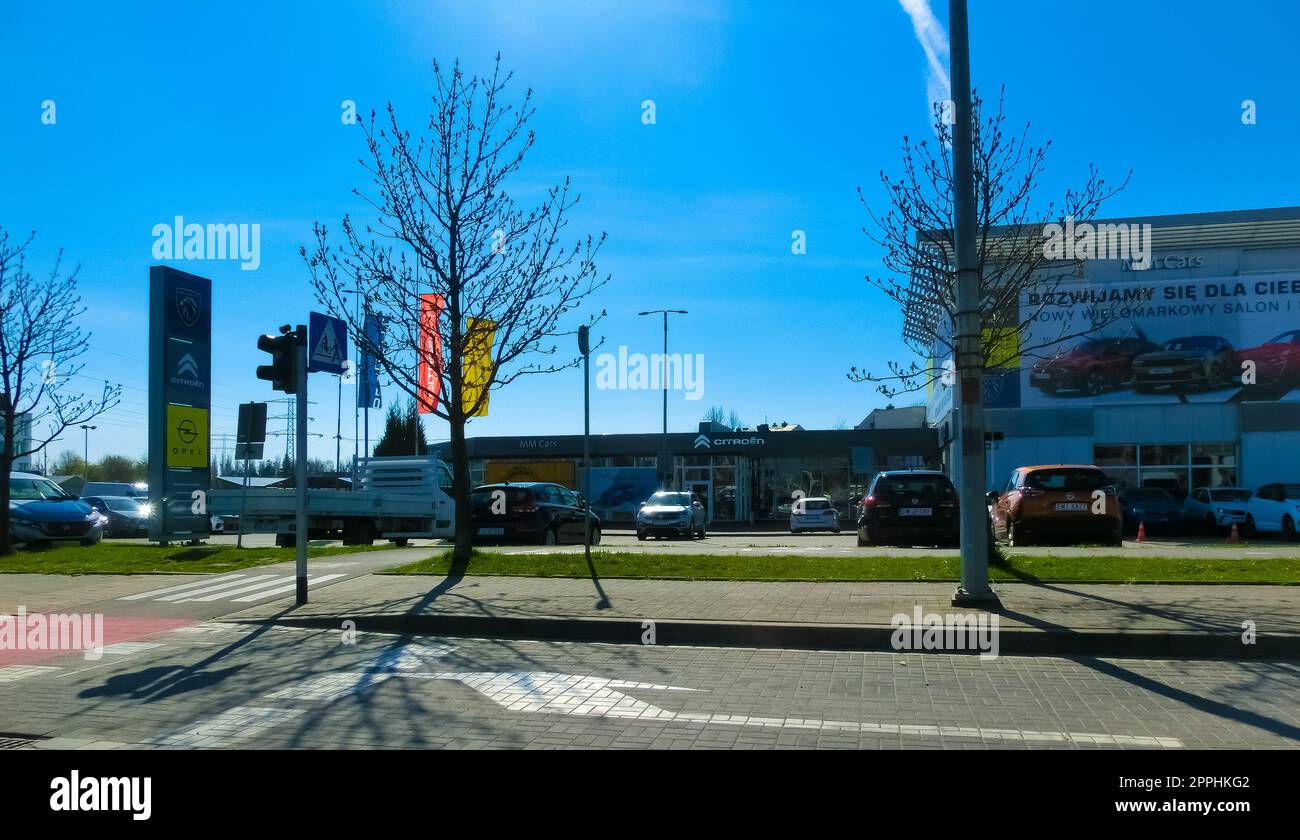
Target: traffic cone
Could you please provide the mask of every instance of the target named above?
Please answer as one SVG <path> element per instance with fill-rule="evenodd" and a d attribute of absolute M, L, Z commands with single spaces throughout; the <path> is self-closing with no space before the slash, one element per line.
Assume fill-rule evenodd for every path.
<path fill-rule="evenodd" d="M 1237 523 L 1233 521 L 1230 534 L 1225 542 L 1228 544 L 1234 544 L 1242 542 L 1239 532 Z"/>
<path fill-rule="evenodd" d="M 1146 541 L 1146 538 L 1144 521 L 1140 521 L 1136 539 L 1137 542 L 1142 542 Z"/>

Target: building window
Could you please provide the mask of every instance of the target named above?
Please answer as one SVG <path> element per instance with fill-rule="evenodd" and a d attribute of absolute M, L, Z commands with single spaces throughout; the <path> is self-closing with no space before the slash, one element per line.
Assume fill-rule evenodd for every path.
<path fill-rule="evenodd" d="M 1094 461 L 1122 490 L 1131 487 L 1155 487 L 1167 490 L 1179 500 L 1184 499 L 1193 488 L 1236 486 L 1238 477 L 1236 444 L 1232 443 L 1134 445 L 1094 445 Z"/>

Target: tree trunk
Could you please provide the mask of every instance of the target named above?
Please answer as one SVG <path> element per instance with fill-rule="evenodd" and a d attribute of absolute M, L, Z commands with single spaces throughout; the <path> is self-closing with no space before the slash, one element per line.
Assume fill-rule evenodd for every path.
<path fill-rule="evenodd" d="M 14 427 L 15 418 L 7 413 L 3 418 L 5 424 L 2 447 L 0 451 L 0 474 L 3 478 L 0 482 L 0 555 L 7 555 L 14 549 L 11 540 L 10 513 L 10 476 L 13 461 Z"/>
<path fill-rule="evenodd" d="M 453 555 L 452 569 L 458 573 L 463 573 L 469 562 L 472 549 L 472 538 L 470 516 L 470 483 L 468 450 L 465 435 L 465 421 L 462 413 L 453 409 L 450 425 L 453 483 L 455 502 L 455 545 Z M 459 406 L 459 395 L 453 398 Z"/>

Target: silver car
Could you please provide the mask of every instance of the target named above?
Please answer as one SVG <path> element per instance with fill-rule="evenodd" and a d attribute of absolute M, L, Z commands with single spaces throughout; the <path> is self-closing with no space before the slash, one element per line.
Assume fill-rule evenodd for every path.
<path fill-rule="evenodd" d="M 658 491 L 643 503 L 636 515 L 635 523 L 637 540 L 644 540 L 649 536 L 673 536 L 704 539 L 706 535 L 706 512 L 703 505 L 689 492 L 679 491 Z"/>
<path fill-rule="evenodd" d="M 94 545 L 101 541 L 108 519 L 75 496 L 68 494 L 53 482 L 43 476 L 27 473 L 15 472 L 10 475 L 10 528 L 13 541 L 32 545 L 58 540 L 78 540 L 84 545 Z"/>
<path fill-rule="evenodd" d="M 830 531 L 838 534 L 840 530 L 839 515 L 832 500 L 822 497 L 798 499 L 792 506 L 789 523 L 790 533 L 796 534 L 808 531 Z"/>

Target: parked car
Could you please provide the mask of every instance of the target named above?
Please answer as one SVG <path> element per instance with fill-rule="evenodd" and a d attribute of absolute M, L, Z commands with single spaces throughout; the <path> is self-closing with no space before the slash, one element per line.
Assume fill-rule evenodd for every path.
<path fill-rule="evenodd" d="M 1280 483 L 1272 483 L 1261 486 L 1246 503 L 1246 529 L 1249 534 L 1266 533 L 1281 533 L 1289 542 L 1297 539 L 1297 522 L 1300 522 L 1300 484 Z"/>
<path fill-rule="evenodd" d="M 10 527 L 12 539 L 16 542 L 32 545 L 58 540 L 78 540 L 84 545 L 98 544 L 102 538 L 108 519 L 77 497 L 67 493 L 47 478 L 35 474 L 16 472 L 10 474 Z"/>
<path fill-rule="evenodd" d="M 644 540 L 650 536 L 662 537 L 673 536 L 685 538 L 696 537 L 704 539 L 706 535 L 706 512 L 702 503 L 689 492 L 681 491 L 658 491 L 642 503 L 634 518 L 637 540 Z"/>
<path fill-rule="evenodd" d="M 873 479 L 861 504 L 857 521 L 857 544 L 861 546 L 877 544 L 926 545 L 957 544 L 959 539 L 959 513 L 956 489 L 949 478 L 941 472 L 928 470 L 898 470 L 881 472 Z"/>
<path fill-rule="evenodd" d="M 589 510 L 586 501 L 562 485 L 545 482 L 508 482 L 484 485 L 473 489 L 470 496 L 471 522 L 477 541 L 513 543 L 524 542 L 551 545 L 562 543 L 584 543 L 587 528 L 591 528 L 591 540 L 594 545 L 600 542 L 601 525 L 599 517 Z"/>
<path fill-rule="evenodd" d="M 1147 529 L 1170 531 L 1180 530 L 1185 523 L 1184 508 L 1170 492 L 1158 487 L 1135 487 L 1124 490 L 1120 495 L 1120 504 L 1124 530 L 1129 533 L 1137 533 L 1140 524 L 1145 524 Z"/>
<path fill-rule="evenodd" d="M 1092 465 L 1041 465 L 1016 468 L 1001 491 L 989 491 L 988 498 L 994 536 L 1014 546 L 1028 545 L 1031 539 L 1052 536 L 1082 537 L 1116 546 L 1122 545 L 1122 516 L 1115 486 L 1100 468 Z"/>
<path fill-rule="evenodd" d="M 80 490 L 81 498 L 110 496 L 136 498 L 147 498 L 147 492 L 134 484 L 126 482 L 115 482 L 87 481 Z"/>
<path fill-rule="evenodd" d="M 1256 347 L 1238 350 L 1236 356 L 1235 375 L 1240 375 L 1243 362 L 1254 361 L 1256 383 L 1261 384 L 1300 382 L 1300 329 L 1283 333 Z"/>
<path fill-rule="evenodd" d="M 1184 502 L 1184 518 L 1190 524 L 1202 524 L 1209 527 L 1230 527 L 1234 524 L 1244 525 L 1246 521 L 1246 505 L 1252 494 L 1250 490 L 1244 488 L 1230 487 L 1202 488 L 1193 489 Z"/>
<path fill-rule="evenodd" d="M 1126 337 L 1122 338 L 1096 338 L 1087 340 L 1066 351 L 1034 363 L 1030 373 L 1030 384 L 1047 394 L 1054 394 L 1060 390 L 1076 390 L 1087 396 L 1096 396 L 1129 383 L 1133 376 L 1133 361 L 1139 356 L 1159 350 L 1159 346 L 1143 337 Z"/>
<path fill-rule="evenodd" d="M 1138 391 L 1148 391 L 1163 387 L 1180 388 L 1197 386 L 1211 388 L 1221 385 L 1235 373 L 1235 356 L 1232 346 L 1223 338 L 1214 336 L 1192 336 L 1166 341 L 1157 351 L 1140 355 L 1134 359 L 1132 372 L 1134 384 Z"/>
<path fill-rule="evenodd" d="M 149 522 L 149 505 L 137 499 L 120 496 L 83 496 L 81 500 L 108 518 L 106 537 L 138 537 L 147 535 Z"/>
<path fill-rule="evenodd" d="M 839 513 L 831 499 L 823 497 L 798 499 L 792 508 L 789 520 L 790 534 L 797 534 L 806 531 L 830 531 L 836 534 L 840 533 Z"/>

